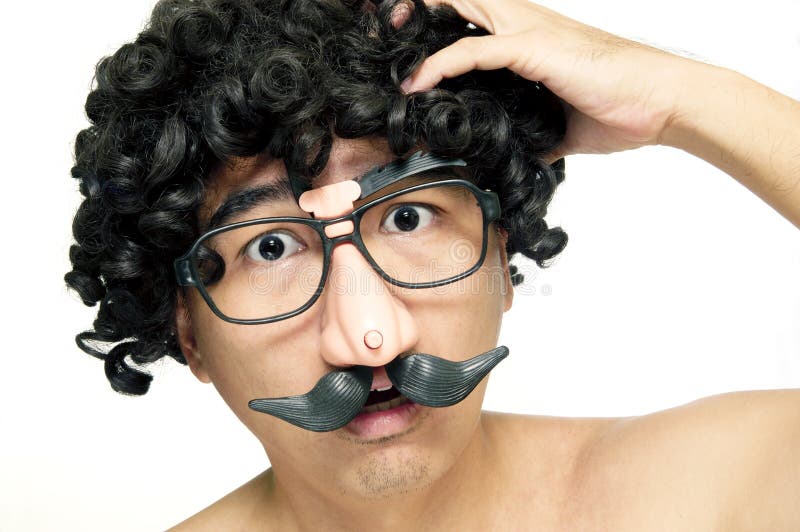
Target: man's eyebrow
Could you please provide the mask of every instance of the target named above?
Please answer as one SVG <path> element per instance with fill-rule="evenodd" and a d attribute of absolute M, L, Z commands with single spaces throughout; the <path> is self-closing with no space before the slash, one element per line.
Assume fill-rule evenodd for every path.
<path fill-rule="evenodd" d="M 208 231 L 227 224 L 234 218 L 258 206 L 267 206 L 274 202 L 295 198 L 289 180 L 288 176 L 282 176 L 272 183 L 262 184 L 233 191 L 226 197 L 210 218 L 205 230 Z M 451 178 L 455 177 L 469 180 L 464 169 L 457 167 L 443 167 L 432 169 L 410 177 L 422 181 Z"/>
<path fill-rule="evenodd" d="M 294 198 L 287 176 L 283 176 L 273 183 L 261 184 L 237 190 L 230 193 L 223 201 L 211 217 L 206 230 L 210 230 L 227 224 L 233 218 L 258 206 L 268 205 L 274 202 Z"/>

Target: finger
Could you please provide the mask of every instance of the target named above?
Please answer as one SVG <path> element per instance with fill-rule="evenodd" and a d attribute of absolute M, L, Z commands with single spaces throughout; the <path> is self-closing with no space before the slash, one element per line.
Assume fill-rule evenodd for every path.
<path fill-rule="evenodd" d="M 428 7 L 443 6 L 449 6 L 455 9 L 461 17 L 474 24 L 492 33 L 496 33 L 494 24 L 493 24 L 491 15 L 484 6 L 477 2 L 469 0 L 423 0 Z M 503 3 L 501 0 L 497 3 Z"/>
<path fill-rule="evenodd" d="M 493 34 L 509 34 L 516 33 L 524 29 L 529 23 L 532 11 L 538 7 L 527 0 L 424 0 L 425 4 L 430 7 L 447 5 L 455 9 L 461 17 Z"/>
<path fill-rule="evenodd" d="M 404 0 L 393 8 L 391 15 L 391 23 L 394 29 L 398 29 L 404 25 L 410 17 L 415 6 L 411 0 Z"/>
<path fill-rule="evenodd" d="M 551 153 L 544 156 L 543 159 L 547 165 L 551 165 L 560 159 L 565 157 L 567 154 L 562 153 L 560 149 L 557 149 Z"/>
<path fill-rule="evenodd" d="M 401 84 L 401 90 L 405 93 L 432 89 L 443 79 L 455 77 L 473 70 L 493 70 L 503 68 L 513 68 L 520 59 L 516 44 L 517 36 L 493 35 L 495 36 L 466 37 L 430 56 Z"/>

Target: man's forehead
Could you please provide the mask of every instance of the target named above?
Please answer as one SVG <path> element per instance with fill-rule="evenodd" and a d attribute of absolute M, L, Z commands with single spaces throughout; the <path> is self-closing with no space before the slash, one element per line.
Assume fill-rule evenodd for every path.
<path fill-rule="evenodd" d="M 287 171 L 283 160 L 272 158 L 264 154 L 252 157 L 233 157 L 225 164 L 221 164 L 211 172 L 207 180 L 205 197 L 199 213 L 201 221 L 207 221 L 232 192 L 260 185 L 272 184 L 287 178 Z M 395 159 L 385 139 L 335 139 L 325 168 L 312 182 L 313 188 L 347 179 L 353 179 L 362 175 L 374 167 L 388 163 Z"/>
<path fill-rule="evenodd" d="M 360 176 L 376 166 L 388 163 L 396 159 L 396 157 L 389 148 L 387 139 L 381 138 L 373 139 L 338 139 L 334 143 L 325 169 L 314 179 L 312 186 L 317 187 L 347 179 L 352 179 Z"/>
<path fill-rule="evenodd" d="M 282 161 L 263 155 L 259 155 L 251 158 L 233 157 L 223 163 L 220 163 L 211 170 L 205 181 L 205 186 L 203 202 L 198 211 L 198 215 L 201 225 L 205 225 L 229 194 L 234 191 L 253 185 L 271 183 L 281 176 L 285 171 Z"/>

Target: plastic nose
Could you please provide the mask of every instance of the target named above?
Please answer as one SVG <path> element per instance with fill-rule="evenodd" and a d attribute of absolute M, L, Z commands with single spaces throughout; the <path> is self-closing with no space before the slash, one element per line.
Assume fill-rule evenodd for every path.
<path fill-rule="evenodd" d="M 417 343 L 418 333 L 413 319 L 404 304 L 390 293 L 390 287 L 373 269 L 352 242 L 341 242 L 333 249 L 330 270 L 322 298 L 325 305 L 322 318 L 321 349 L 323 357 L 331 364 L 337 366 L 361 365 L 376 366 L 385 365 L 401 353 L 410 349 Z M 299 198 L 300 207 L 318 218 L 327 219 L 338 217 L 352 211 L 354 202 L 359 198 L 361 191 L 359 184 L 354 181 L 343 181 L 307 191 Z M 332 238 L 353 232 L 352 222 L 340 222 L 326 228 L 326 235 Z"/>
<path fill-rule="evenodd" d="M 321 348 L 323 357 L 331 364 L 337 366 L 361 365 L 380 366 L 387 364 L 402 352 L 409 350 L 417 343 L 418 333 L 416 325 L 404 304 L 390 293 L 389 286 L 373 269 L 353 244 L 345 241 L 334 248 L 331 263 L 331 270 L 323 296 L 325 304 L 322 319 Z"/>

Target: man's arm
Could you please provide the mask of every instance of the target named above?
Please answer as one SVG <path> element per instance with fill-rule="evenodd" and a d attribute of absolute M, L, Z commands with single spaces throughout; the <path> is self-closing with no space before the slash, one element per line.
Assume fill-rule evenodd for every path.
<path fill-rule="evenodd" d="M 734 71 L 695 62 L 686 62 L 684 90 L 674 117 L 660 139 L 661 144 L 679 148 L 703 159 L 729 174 L 761 198 L 800 229 L 800 103 Z"/>
<path fill-rule="evenodd" d="M 732 479 L 729 487 L 722 486 L 727 503 L 726 516 L 722 529 L 734 532 L 795 532 L 800 530 L 800 419 L 800 390 L 767 390 L 730 393 L 701 400 L 695 404 L 699 415 L 718 417 L 723 421 L 723 432 L 729 441 L 712 452 L 721 452 L 729 460 L 730 470 L 716 472 L 723 478 Z"/>
<path fill-rule="evenodd" d="M 641 515 L 657 511 L 667 530 L 723 530 L 727 532 L 797 532 L 800 527 L 800 389 L 732 392 L 706 397 L 686 404 L 639 417 L 623 418 L 610 426 L 585 454 L 580 478 L 581 494 L 589 493 L 607 495 L 599 498 L 605 510 L 616 516 Z"/>
<path fill-rule="evenodd" d="M 662 139 L 661 143 L 682 149 L 703 159 L 732 176 L 800 229 L 800 103 L 733 71 L 697 64 L 685 86 L 684 105 Z M 698 401 L 694 406 L 695 415 L 718 418 L 729 443 L 718 448 L 729 460 L 731 472 L 718 471 L 723 477 L 731 479 L 730 489 L 725 491 L 730 505 L 727 509 L 728 520 L 723 528 L 733 531 L 800 531 L 800 390 L 773 390 L 724 394 Z"/>

